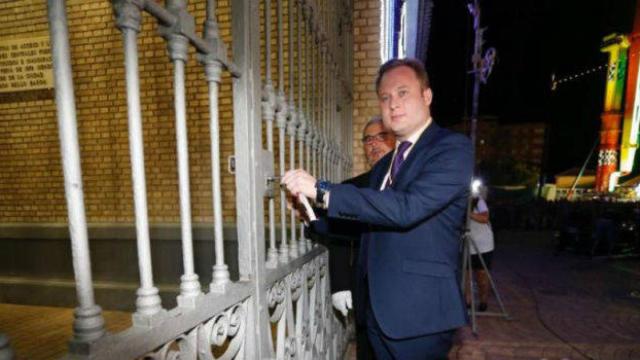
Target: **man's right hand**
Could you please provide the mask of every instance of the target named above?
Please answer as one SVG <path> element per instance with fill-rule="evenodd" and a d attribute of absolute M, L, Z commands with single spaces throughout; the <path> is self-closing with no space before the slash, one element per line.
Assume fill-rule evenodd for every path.
<path fill-rule="evenodd" d="M 287 190 L 296 198 L 301 194 L 312 200 L 316 198 L 316 178 L 305 171 L 301 169 L 287 171 L 281 180 L 281 184 L 285 186 Z"/>
<path fill-rule="evenodd" d="M 332 301 L 333 307 L 341 313 L 346 318 L 348 314 L 348 311 L 353 308 L 352 303 L 352 296 L 351 291 L 346 290 L 344 291 L 340 291 L 332 294 Z"/>

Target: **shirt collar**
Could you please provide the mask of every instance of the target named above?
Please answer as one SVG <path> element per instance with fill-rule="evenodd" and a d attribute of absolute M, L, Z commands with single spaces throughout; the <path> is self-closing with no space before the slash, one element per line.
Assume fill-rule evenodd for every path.
<path fill-rule="evenodd" d="M 413 147 L 423 133 L 429 126 L 433 121 L 431 117 L 429 117 L 427 121 L 416 131 L 407 138 L 406 141 L 410 141 L 411 143 L 411 148 Z M 396 144 L 396 149 L 397 149 L 400 143 L 397 139 Z"/>

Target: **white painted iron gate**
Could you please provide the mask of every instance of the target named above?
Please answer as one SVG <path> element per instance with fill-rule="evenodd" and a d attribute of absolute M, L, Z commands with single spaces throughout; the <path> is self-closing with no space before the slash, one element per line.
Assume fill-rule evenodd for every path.
<path fill-rule="evenodd" d="M 78 302 L 68 358 L 115 359 L 337 359 L 343 354 L 347 339 L 345 324 L 334 315 L 330 300 L 327 251 L 304 237 L 302 227 L 284 205 L 285 199 L 274 178 L 289 168 L 304 167 L 318 176 L 338 181 L 351 172 L 351 67 L 352 61 L 351 0 L 232 0 L 232 58 L 228 57 L 216 21 L 216 1 L 207 0 L 203 36 L 196 35 L 194 17 L 188 12 L 186 0 L 167 0 L 164 6 L 153 0 L 113 0 L 115 24 L 122 33 L 126 86 L 127 98 L 128 128 L 140 282 L 132 328 L 117 334 L 106 333 L 102 312 L 94 297 L 84 205 L 74 92 L 64 0 L 48 0 L 60 141 Z M 164 309 L 153 280 L 148 219 L 142 127 L 137 38 L 144 12 L 157 20 L 159 33 L 165 39 L 172 64 L 179 188 L 183 274 L 176 308 Z M 215 246 L 215 262 L 210 286 L 202 287 L 194 270 L 190 201 L 185 84 L 185 67 L 190 45 L 194 47 L 208 83 Z M 231 281 L 224 256 L 220 180 L 221 166 L 218 103 L 221 74 L 225 71 L 232 73 L 235 170 L 239 281 Z"/>

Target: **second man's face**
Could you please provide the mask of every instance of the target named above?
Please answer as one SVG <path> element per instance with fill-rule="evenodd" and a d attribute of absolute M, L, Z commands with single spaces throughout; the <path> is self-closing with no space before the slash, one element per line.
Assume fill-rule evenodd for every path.
<path fill-rule="evenodd" d="M 363 143 L 366 157 L 370 166 L 372 166 L 395 147 L 395 137 L 391 132 L 384 128 L 381 123 L 373 123 L 366 128 L 365 129 L 363 135 Z"/>

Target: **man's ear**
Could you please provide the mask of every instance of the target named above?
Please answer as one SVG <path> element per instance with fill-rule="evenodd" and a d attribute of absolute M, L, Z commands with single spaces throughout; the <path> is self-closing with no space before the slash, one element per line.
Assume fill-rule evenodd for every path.
<path fill-rule="evenodd" d="M 433 97 L 433 93 L 430 87 L 422 90 L 422 95 L 425 102 L 425 104 L 428 108 L 431 105 Z"/>

